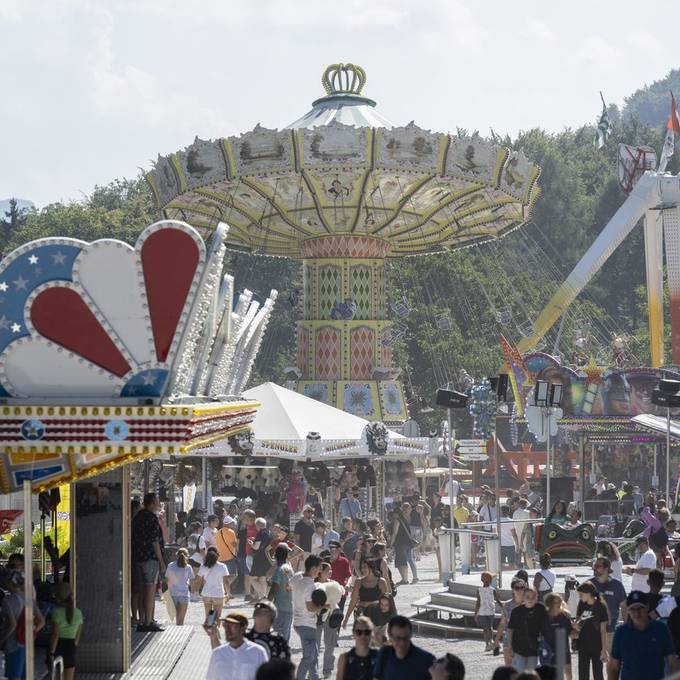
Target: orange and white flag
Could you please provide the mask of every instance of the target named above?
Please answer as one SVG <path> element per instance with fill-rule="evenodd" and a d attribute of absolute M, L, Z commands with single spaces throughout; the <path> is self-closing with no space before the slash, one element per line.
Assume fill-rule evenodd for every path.
<path fill-rule="evenodd" d="M 667 124 L 667 130 L 659 165 L 658 172 L 665 172 L 668 161 L 674 153 L 675 143 L 675 135 L 680 133 L 680 119 L 678 116 L 678 112 L 675 99 L 671 92 L 672 108 Z"/>

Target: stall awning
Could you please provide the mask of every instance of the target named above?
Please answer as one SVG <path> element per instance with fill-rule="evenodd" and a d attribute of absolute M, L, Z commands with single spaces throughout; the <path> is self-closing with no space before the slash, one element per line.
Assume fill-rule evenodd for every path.
<path fill-rule="evenodd" d="M 665 417 L 648 414 L 643 414 L 632 417 L 632 421 L 640 430 L 658 435 L 661 438 L 665 438 L 667 433 L 667 420 Z M 675 421 L 671 420 L 670 427 L 670 437 L 674 445 L 680 444 L 680 425 Z"/>

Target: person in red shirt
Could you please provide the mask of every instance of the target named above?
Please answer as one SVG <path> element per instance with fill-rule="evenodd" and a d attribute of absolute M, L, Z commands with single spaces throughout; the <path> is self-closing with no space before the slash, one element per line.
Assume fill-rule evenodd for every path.
<path fill-rule="evenodd" d="M 349 560 L 342 553 L 340 543 L 336 541 L 329 541 L 331 572 L 331 579 L 339 583 L 344 587 L 351 576 L 352 572 L 351 566 Z"/>

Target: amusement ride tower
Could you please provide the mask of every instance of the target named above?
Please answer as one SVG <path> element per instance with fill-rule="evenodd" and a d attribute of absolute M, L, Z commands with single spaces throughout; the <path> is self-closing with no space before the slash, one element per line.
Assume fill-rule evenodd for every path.
<path fill-rule="evenodd" d="M 228 246 L 254 254 L 291 257 L 304 261 L 304 315 L 297 330 L 297 391 L 367 419 L 398 425 L 408 417 L 402 386 L 392 362 L 392 346 L 397 334 L 387 314 L 384 265 L 386 259 L 438 252 L 476 245 L 499 238 L 527 221 L 537 195 L 538 168 L 517 152 L 477 136 L 465 137 L 423 130 L 413 123 L 398 128 L 377 112 L 374 101 L 362 95 L 366 77 L 363 69 L 350 63 L 328 66 L 321 79 L 327 95 L 313 102 L 311 111 L 281 131 L 258 127 L 238 137 L 206 141 L 197 138 L 189 148 L 159 159 L 147 177 L 159 208 L 167 218 L 182 219 L 199 228 L 214 229 L 219 222 L 229 223 Z"/>

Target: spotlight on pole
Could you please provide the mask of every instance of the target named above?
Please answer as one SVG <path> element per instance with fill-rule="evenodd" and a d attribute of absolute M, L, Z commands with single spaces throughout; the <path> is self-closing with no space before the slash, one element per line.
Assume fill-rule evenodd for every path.
<path fill-rule="evenodd" d="M 534 401 L 534 405 L 540 407 L 544 407 L 548 406 L 549 385 L 548 381 L 538 380 L 537 379 L 535 387 Z"/>

